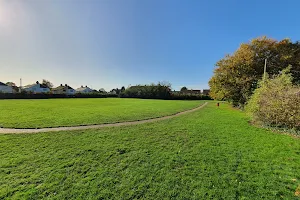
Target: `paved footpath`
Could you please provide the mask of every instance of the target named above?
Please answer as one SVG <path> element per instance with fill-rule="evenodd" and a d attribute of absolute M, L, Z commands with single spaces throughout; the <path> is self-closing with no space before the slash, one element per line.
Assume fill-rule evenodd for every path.
<path fill-rule="evenodd" d="M 89 125 L 82 126 L 64 127 L 50 128 L 30 129 L 24 129 L 4 128 L 0 128 L 0 134 L 13 134 L 32 133 L 51 132 L 66 131 L 79 130 L 94 129 L 108 127 L 116 127 L 130 125 L 134 125 L 146 123 L 159 121 L 174 118 L 174 117 L 193 112 L 198 110 L 202 108 L 208 104 L 207 102 L 203 104 L 202 105 L 192 109 L 177 113 L 172 115 L 156 118 L 143 120 L 128 122 L 113 123 L 109 124 Z"/>

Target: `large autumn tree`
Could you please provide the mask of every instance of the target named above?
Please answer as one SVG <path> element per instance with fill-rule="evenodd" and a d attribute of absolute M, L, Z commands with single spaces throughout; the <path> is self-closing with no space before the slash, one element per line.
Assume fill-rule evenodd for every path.
<path fill-rule="evenodd" d="M 224 58 L 217 62 L 213 77 L 209 80 L 210 90 L 211 88 L 210 94 L 214 99 L 227 100 L 231 102 L 235 105 L 243 106 L 257 87 L 258 81 L 262 78 L 264 70 L 264 62 L 267 58 L 267 73 L 270 75 L 277 75 L 282 70 L 291 64 L 291 70 L 295 82 L 300 82 L 300 43 L 294 43 L 288 39 L 284 39 L 279 41 L 265 37 L 260 37 L 252 40 L 248 43 L 244 43 L 231 55 L 226 55 Z"/>

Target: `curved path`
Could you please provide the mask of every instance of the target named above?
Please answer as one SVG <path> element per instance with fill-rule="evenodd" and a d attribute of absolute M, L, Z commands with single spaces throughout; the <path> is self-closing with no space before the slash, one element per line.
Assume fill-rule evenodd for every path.
<path fill-rule="evenodd" d="M 113 123 L 109 124 L 89 125 L 82 126 L 64 127 L 49 128 L 31 129 L 24 129 L 4 128 L 0 128 L 0 134 L 13 134 L 32 133 L 50 132 L 67 131 L 77 130 L 94 129 L 108 127 L 116 127 L 128 125 L 134 125 L 152 122 L 160 121 L 162 120 L 174 118 L 174 117 L 193 112 L 198 110 L 202 108 L 208 104 L 206 101 L 204 104 L 195 108 L 177 113 L 172 115 L 156 118 L 149 119 L 136 121 L 126 122 Z"/>

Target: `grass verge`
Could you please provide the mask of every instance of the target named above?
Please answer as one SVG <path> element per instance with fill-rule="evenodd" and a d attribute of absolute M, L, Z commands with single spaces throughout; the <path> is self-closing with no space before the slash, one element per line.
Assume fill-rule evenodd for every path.
<path fill-rule="evenodd" d="M 224 104 L 218 109 L 211 102 L 209 105 L 194 113 L 159 122 L 133 126 L 80 131 L 16 135 L 0 135 L 0 199 L 39 199 L 43 198 L 54 199 L 147 199 L 254 199 L 297 199 L 300 182 L 300 143 L 299 139 L 275 133 L 249 125 L 248 119 L 242 112 L 235 110 Z"/>
<path fill-rule="evenodd" d="M 43 128 L 50 127 L 71 126 L 88 125 L 140 120 L 159 117 L 173 114 L 196 107 L 205 102 L 203 101 L 183 101 L 161 100 L 126 99 L 116 98 L 107 98 L 99 99 L 94 98 L 90 99 L 54 99 L 32 100 L 0 100 L 0 127 L 9 128 Z"/>

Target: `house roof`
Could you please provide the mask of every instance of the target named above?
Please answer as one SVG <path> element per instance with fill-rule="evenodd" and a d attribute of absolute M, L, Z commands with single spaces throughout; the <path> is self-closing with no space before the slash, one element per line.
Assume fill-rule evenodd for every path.
<path fill-rule="evenodd" d="M 57 87 L 52 89 L 53 90 L 60 90 L 63 89 L 61 90 L 66 89 L 74 89 L 68 85 L 61 85 Z"/>
<path fill-rule="evenodd" d="M 82 91 L 86 89 L 92 90 L 92 89 L 86 86 L 87 87 L 81 87 L 76 89 L 76 91 Z"/>
<path fill-rule="evenodd" d="M 41 87 L 39 88 L 48 88 L 48 86 L 43 84 L 38 84 L 34 83 L 36 84 L 32 84 L 24 86 L 23 88 L 28 88 L 38 85 Z"/>
<path fill-rule="evenodd" d="M 29 84 L 31 85 L 27 85 L 22 88 L 29 88 L 34 86 L 38 84 Z"/>
<path fill-rule="evenodd" d="M 1 82 L 0 81 L 0 85 L 3 86 L 7 86 L 7 85 Z"/>

